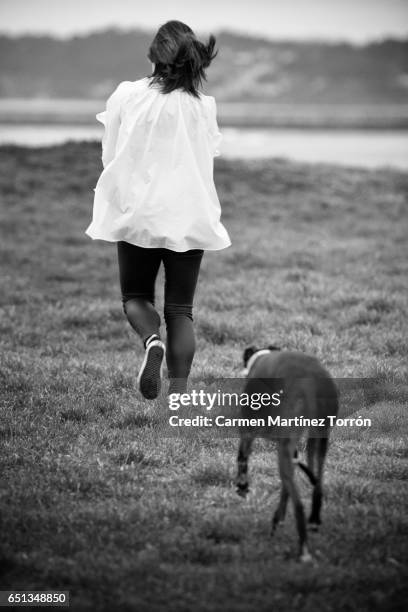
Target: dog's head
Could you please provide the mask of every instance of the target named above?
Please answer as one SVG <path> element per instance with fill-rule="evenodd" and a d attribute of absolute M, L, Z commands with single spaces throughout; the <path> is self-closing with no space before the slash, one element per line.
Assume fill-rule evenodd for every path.
<path fill-rule="evenodd" d="M 262 348 L 258 348 L 254 346 L 247 347 L 244 351 L 243 354 L 243 360 L 244 368 L 246 369 L 249 361 L 252 356 L 256 353 L 262 350 L 277 351 L 282 350 L 278 347 L 274 345 L 269 345 L 269 346 Z"/>

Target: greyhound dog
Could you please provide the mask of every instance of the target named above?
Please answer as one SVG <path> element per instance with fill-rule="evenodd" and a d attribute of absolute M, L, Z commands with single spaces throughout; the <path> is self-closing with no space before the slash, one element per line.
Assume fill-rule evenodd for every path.
<path fill-rule="evenodd" d="M 293 426 L 261 426 L 268 419 L 260 419 L 261 425 L 241 427 L 238 456 L 237 493 L 244 497 L 248 491 L 248 480 L 247 476 L 248 460 L 254 438 L 258 436 L 277 440 L 279 469 L 281 480 L 281 489 L 280 500 L 272 521 L 272 534 L 285 516 L 288 498 L 292 498 L 299 539 L 299 558 L 303 563 L 312 560 L 307 544 L 307 534 L 305 516 L 302 502 L 294 480 L 294 465 L 297 463 L 309 477 L 313 485 L 312 503 L 309 521 L 312 529 L 317 530 L 320 520 L 320 513 L 322 502 L 322 481 L 324 461 L 327 452 L 330 430 L 327 415 L 336 416 L 338 411 L 338 394 L 333 380 L 317 359 L 300 352 L 282 351 L 273 345 L 265 349 L 249 348 L 244 351 L 244 365 L 246 369 L 246 379 L 245 392 L 250 396 L 261 393 L 280 394 L 280 403 L 277 408 L 271 405 L 259 411 L 255 416 L 264 416 L 273 415 L 275 424 L 278 418 L 284 423 L 297 423 Z M 306 431 L 307 437 L 306 449 L 307 455 L 307 466 L 297 461 L 297 446 L 301 437 Z M 242 407 L 242 416 L 254 415 L 250 408 Z"/>

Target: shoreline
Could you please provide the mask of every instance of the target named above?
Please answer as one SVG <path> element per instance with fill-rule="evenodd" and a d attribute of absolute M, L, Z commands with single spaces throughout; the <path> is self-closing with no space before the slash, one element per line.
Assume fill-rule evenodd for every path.
<path fill-rule="evenodd" d="M 310 131 L 329 130 L 327 131 L 358 132 L 388 131 L 397 132 L 408 132 L 408 119 L 389 123 L 385 122 L 379 123 L 340 123 L 320 122 L 310 123 L 291 121 L 287 121 L 277 122 L 272 119 L 268 122 L 258 118 L 254 117 L 252 121 L 227 119 L 218 121 L 220 128 L 234 128 L 246 130 L 251 130 L 255 129 L 264 130 L 289 130 L 287 129 Z M 6 126 L 33 126 L 37 127 L 44 126 L 63 127 L 75 125 L 75 127 L 88 128 L 93 128 L 97 124 L 93 121 L 74 121 L 70 118 L 62 119 L 45 119 L 40 117 L 32 119 L 23 119 L 16 117 L 9 119 L 4 119 L 0 117 L 0 128 Z"/>
<path fill-rule="evenodd" d="M 265 166 L 277 163 L 292 167 L 321 168 L 367 172 L 391 172 L 399 174 L 406 174 L 408 170 L 407 158 L 404 154 L 408 141 L 408 132 L 395 137 L 393 132 L 369 132 L 372 143 L 381 149 L 381 154 L 373 157 L 372 149 L 363 141 L 369 137 L 368 132 L 360 132 L 360 137 L 356 131 L 339 134 L 338 149 L 327 150 L 327 142 L 331 137 L 329 132 L 316 130 L 310 132 L 310 137 L 302 134 L 299 130 L 287 130 L 280 136 L 279 131 L 272 129 L 270 135 L 257 135 L 254 130 L 246 136 L 224 133 L 224 143 L 221 156 L 214 159 L 217 167 L 225 163 L 233 168 L 236 164 L 244 167 Z M 54 151 L 59 155 L 81 146 L 94 151 L 95 159 L 100 159 L 101 135 L 94 133 L 90 135 L 81 133 L 81 129 L 66 131 L 64 140 L 56 138 L 51 128 L 45 129 L 46 134 L 39 141 L 34 128 L 32 139 L 26 134 L 19 138 L 11 132 L 7 141 L 7 135 L 2 134 L 0 125 L 0 153 L 12 155 L 15 151 L 32 152 L 39 155 L 48 151 Z M 260 138 L 258 149 L 254 148 L 254 137 Z M 302 147 L 292 145 L 300 139 L 304 139 Z M 337 138 L 337 132 L 332 131 L 332 139 Z"/>
<path fill-rule="evenodd" d="M 237 102 L 217 101 L 217 114 L 220 127 L 254 128 L 341 129 L 381 130 L 386 129 L 399 130 L 408 128 L 408 104 L 292 104 L 261 102 Z M 105 100 L 89 99 L 37 98 L 32 99 L 18 98 L 0 98 L 0 126 L 6 124 L 36 125 L 43 124 L 62 125 L 73 124 L 86 127 L 96 125 L 95 115 L 105 107 Z"/>

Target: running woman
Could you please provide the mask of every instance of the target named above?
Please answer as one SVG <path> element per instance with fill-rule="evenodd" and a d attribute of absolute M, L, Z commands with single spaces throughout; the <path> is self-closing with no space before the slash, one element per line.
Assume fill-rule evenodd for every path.
<path fill-rule="evenodd" d="M 215 38 L 211 35 L 206 45 L 199 41 L 190 27 L 179 21 L 169 21 L 160 27 L 149 49 L 148 57 L 152 63 L 152 75 L 136 81 L 121 82 L 106 103 L 106 111 L 96 115 L 105 128 L 102 144 L 103 171 L 96 185 L 92 221 L 85 232 L 92 238 L 117 243 L 120 282 L 123 308 L 130 324 L 143 341 L 145 353 L 138 377 L 138 387 L 145 398 L 154 399 L 160 392 L 163 361 L 165 356 L 170 382 L 168 393 L 185 392 L 195 350 L 192 307 L 202 257 L 205 250 L 221 250 L 231 245 L 228 233 L 220 221 L 221 209 L 213 179 L 213 157 L 219 155 L 220 132 L 217 124 L 215 99 L 200 92 L 206 70 L 215 56 Z M 155 282 L 161 262 L 165 270 L 164 312 L 167 334 L 165 347 L 160 335 L 160 317 L 155 307 Z"/>

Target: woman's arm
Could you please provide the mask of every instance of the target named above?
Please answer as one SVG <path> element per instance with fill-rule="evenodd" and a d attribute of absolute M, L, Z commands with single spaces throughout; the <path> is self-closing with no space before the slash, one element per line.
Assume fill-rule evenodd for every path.
<path fill-rule="evenodd" d="M 217 121 L 217 113 L 216 102 L 214 97 L 209 97 L 210 108 L 209 119 L 209 130 L 210 136 L 213 155 L 215 157 L 220 155 L 220 144 L 222 140 L 222 135 L 219 129 Z"/>
<path fill-rule="evenodd" d="M 121 120 L 120 117 L 120 105 L 123 93 L 125 82 L 119 84 L 115 91 L 111 95 L 108 99 L 106 105 L 106 110 L 96 115 L 96 119 L 104 125 L 105 129 L 102 141 L 102 161 L 104 168 L 112 161 L 115 155 L 116 145 Z"/>

